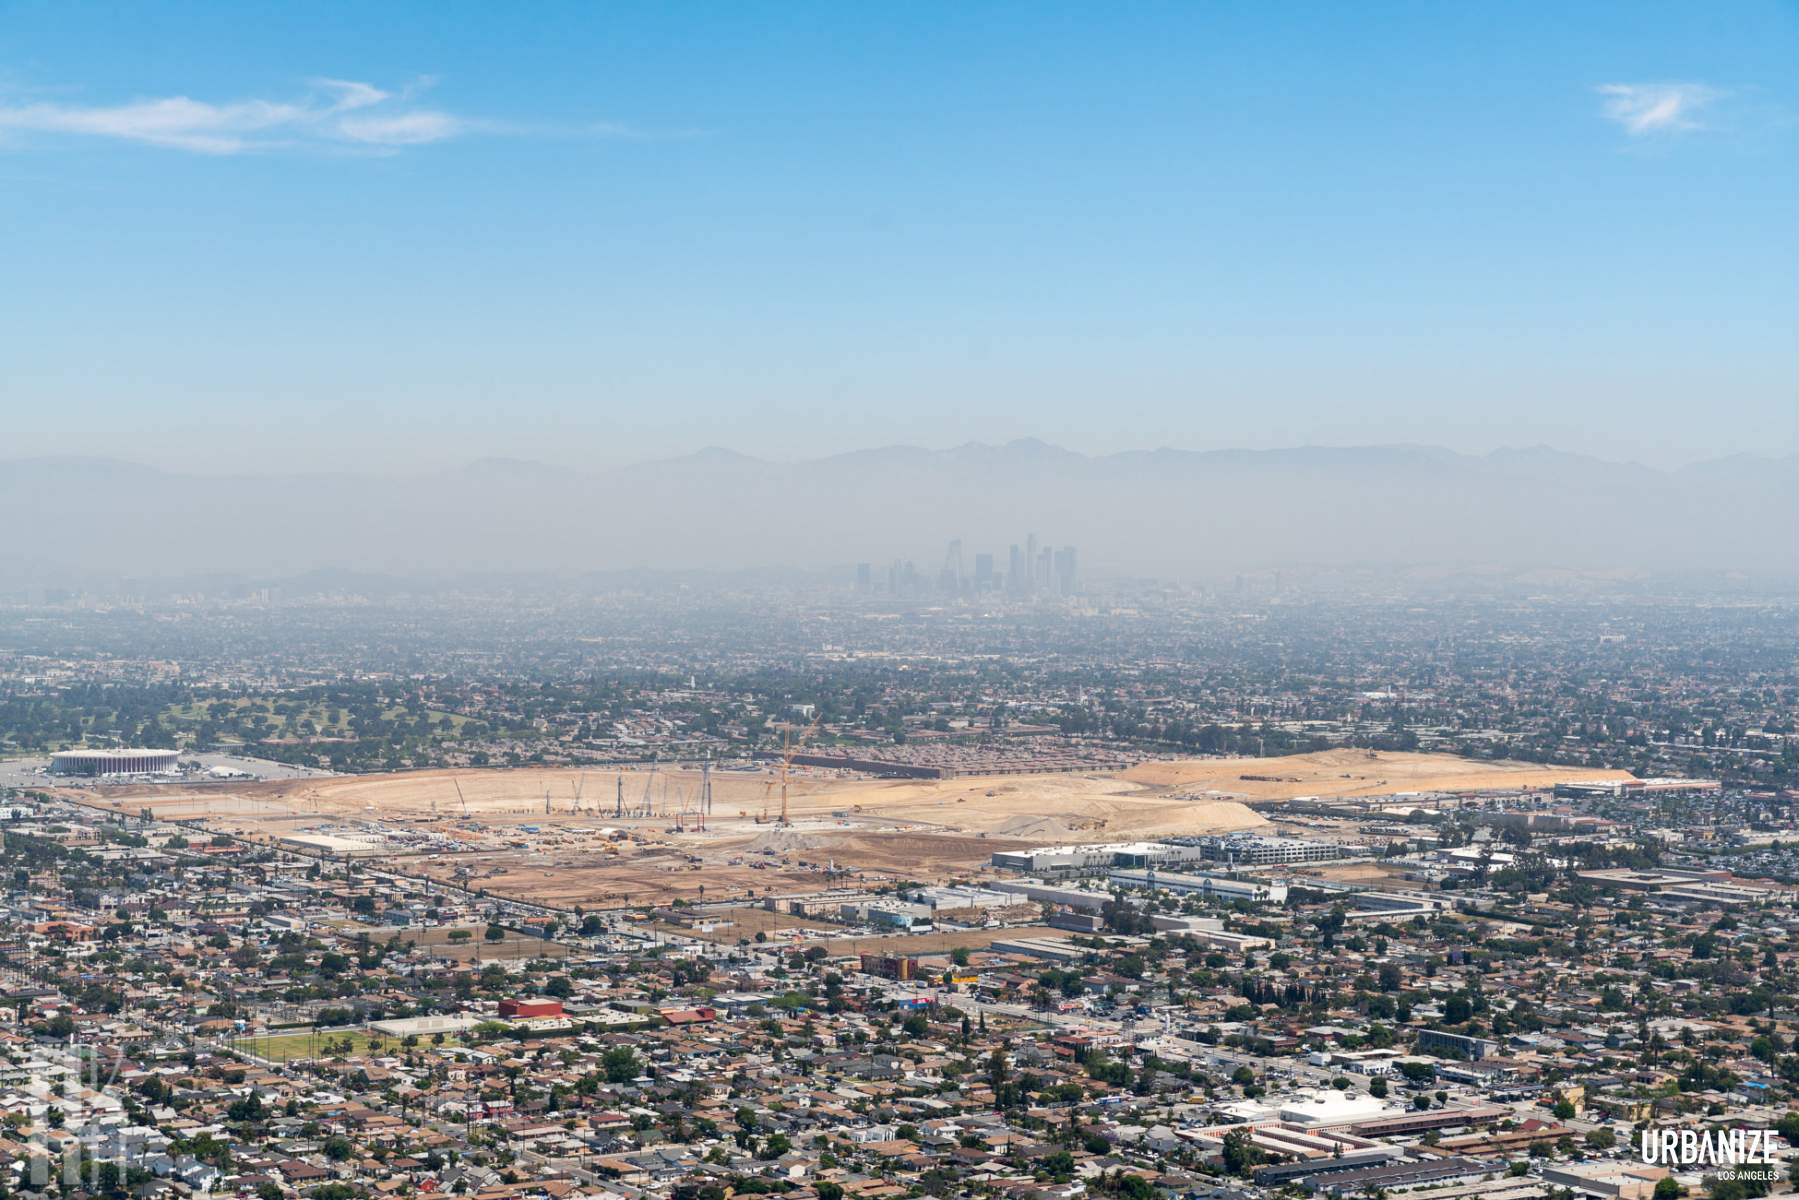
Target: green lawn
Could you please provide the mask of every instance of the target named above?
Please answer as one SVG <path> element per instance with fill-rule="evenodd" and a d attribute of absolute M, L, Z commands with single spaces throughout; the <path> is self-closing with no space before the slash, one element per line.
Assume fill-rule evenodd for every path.
<path fill-rule="evenodd" d="M 406 1051 L 399 1037 L 359 1031 L 331 1032 L 316 1034 L 304 1031 L 235 1039 L 231 1043 L 235 1049 L 267 1059 L 278 1061 L 297 1059 L 334 1057 L 327 1053 L 327 1046 L 341 1046 L 347 1038 L 351 1043 L 351 1049 L 344 1057 L 353 1059 L 388 1054 L 402 1054 Z M 419 1037 L 416 1049 L 423 1051 L 437 1048 L 430 1035 Z M 443 1045 L 460 1045 L 460 1039 L 456 1035 L 446 1034 Z"/>

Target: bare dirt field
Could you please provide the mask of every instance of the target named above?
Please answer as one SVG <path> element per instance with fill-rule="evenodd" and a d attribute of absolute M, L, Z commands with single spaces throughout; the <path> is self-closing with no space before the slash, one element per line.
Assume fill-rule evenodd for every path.
<path fill-rule="evenodd" d="M 406 822 L 452 821 L 465 815 L 494 824 L 606 822 L 632 826 L 692 825 L 703 781 L 698 770 L 599 772 L 565 768 L 506 770 L 428 771 L 259 783 L 204 784 L 185 787 L 138 786 L 105 791 L 103 801 L 128 812 L 146 807 L 160 816 L 184 818 L 236 817 L 265 822 L 358 818 Z M 1201 833 L 1260 826 L 1261 818 L 1231 801 L 1176 796 L 1165 787 L 1112 775 L 1073 774 L 979 777 L 945 780 L 878 780 L 822 771 L 795 774 L 789 785 L 789 809 L 794 821 L 1026 839 L 1033 842 Z M 779 796 L 770 773 L 713 771 L 711 826 L 754 828 L 759 818 L 778 815 Z"/>
<path fill-rule="evenodd" d="M 515 900 L 562 908 L 612 908 L 664 904 L 677 900 L 700 901 L 761 896 L 769 893 L 816 890 L 830 885 L 823 873 L 772 863 L 762 868 L 726 861 L 691 863 L 685 854 L 650 850 L 576 862 L 547 863 L 540 855 L 525 851 L 481 855 L 473 875 L 458 875 L 457 868 L 469 866 L 466 855 L 413 856 L 397 864 L 407 871 Z"/>
<path fill-rule="evenodd" d="M 1420 754 L 1341 749 L 1282 758 L 1157 760 L 1117 773 L 989 776 L 938 780 L 881 780 L 827 770 L 796 770 L 789 785 L 789 808 L 794 820 L 830 820 L 1029 839 L 1086 838 L 1097 832 L 1144 836 L 1258 826 L 1262 820 L 1233 802 L 1429 791 L 1459 792 L 1548 786 L 1561 781 L 1624 779 L 1628 772 Z M 702 785 L 701 771 L 689 768 L 620 771 L 553 767 L 420 771 L 265 782 L 182 785 L 136 785 L 86 793 L 80 798 L 130 811 L 147 807 L 159 815 L 242 816 L 258 819 L 372 816 L 387 820 L 444 821 L 467 815 L 495 823 L 582 819 L 669 823 L 696 809 Z M 779 811 L 779 795 L 769 771 L 712 771 L 712 825 L 748 824 Z"/>
<path fill-rule="evenodd" d="M 792 805 L 796 814 L 890 821 L 925 829 L 1019 839 L 1031 842 L 1086 841 L 1215 832 L 1259 827 L 1263 820 L 1236 802 L 1183 797 L 1115 775 L 1062 774 L 1054 775 L 977 777 L 946 780 L 855 781 L 810 794 Z"/>
<path fill-rule="evenodd" d="M 708 911 L 702 915 L 722 923 L 711 929 L 684 928 L 672 925 L 658 926 L 665 932 L 684 937 L 690 937 L 723 945 L 733 945 L 741 939 L 753 940 L 759 932 L 772 940 L 787 941 L 793 934 L 812 935 L 827 935 L 837 931 L 839 927 L 789 914 L 773 912 L 759 907 L 742 906 L 716 911 Z"/>
<path fill-rule="evenodd" d="M 1566 781 L 1610 781 L 1630 779 L 1629 772 L 1515 762 L 1473 760 L 1445 754 L 1421 754 L 1338 749 L 1311 754 L 1269 759 L 1182 760 L 1145 763 L 1124 772 L 1119 778 L 1151 787 L 1224 795 L 1249 800 L 1374 796 L 1403 792 L 1463 792 L 1546 787 Z"/>
<path fill-rule="evenodd" d="M 1296 869 L 1296 875 L 1341 883 L 1379 883 L 1398 875 L 1398 869 L 1389 869 L 1378 863 L 1368 862 L 1343 864 L 1310 865 Z"/>
<path fill-rule="evenodd" d="M 261 840 L 307 831 L 387 839 L 394 849 L 382 864 L 497 895 L 560 907 L 610 907 L 786 894 L 832 887 L 871 887 L 901 879 L 929 882 L 982 877 L 994 851 L 1061 842 L 1114 841 L 1270 828 L 1247 804 L 1297 798 L 1543 787 L 1559 781 L 1626 778 L 1619 772 L 1461 759 L 1453 756 L 1338 750 L 1286 758 L 1159 761 L 1116 773 L 1020 775 L 933 780 L 878 780 L 829 769 L 797 771 L 789 785 L 790 828 L 776 825 L 780 794 L 769 770 L 712 770 L 712 807 L 703 832 L 697 829 L 703 774 L 690 768 L 621 771 L 568 768 L 442 770 L 245 783 L 142 785 L 70 793 L 70 799 L 132 813 L 142 810 Z"/>

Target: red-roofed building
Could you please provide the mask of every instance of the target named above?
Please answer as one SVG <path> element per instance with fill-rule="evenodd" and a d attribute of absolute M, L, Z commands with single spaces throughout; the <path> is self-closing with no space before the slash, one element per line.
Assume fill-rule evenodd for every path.
<path fill-rule="evenodd" d="M 529 998 L 527 999 L 507 999 L 499 1001 L 498 1012 L 502 1018 L 530 1018 L 559 1017 L 564 1015 L 564 1009 L 560 1000 L 545 998 Z"/>

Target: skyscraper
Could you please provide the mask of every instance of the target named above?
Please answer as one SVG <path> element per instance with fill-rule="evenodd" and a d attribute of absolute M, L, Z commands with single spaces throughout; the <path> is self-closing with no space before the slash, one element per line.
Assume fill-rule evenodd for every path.
<path fill-rule="evenodd" d="M 979 553 L 975 556 L 974 579 L 974 590 L 981 595 L 990 592 L 994 589 L 994 556 L 990 553 Z"/>
<path fill-rule="evenodd" d="M 947 548 L 943 567 L 940 573 L 939 590 L 950 595 L 960 595 L 963 590 L 964 578 L 962 560 L 962 543 L 960 539 L 952 539 Z"/>

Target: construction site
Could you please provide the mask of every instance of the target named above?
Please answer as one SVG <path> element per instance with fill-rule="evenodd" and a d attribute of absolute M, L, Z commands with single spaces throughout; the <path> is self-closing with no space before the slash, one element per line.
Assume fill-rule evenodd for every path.
<path fill-rule="evenodd" d="M 1112 772 L 897 780 L 799 764 L 797 740 L 772 762 L 725 767 L 706 762 L 622 769 L 538 768 L 424 771 L 272 781 L 120 786 L 79 795 L 84 803 L 193 823 L 194 827 L 333 860 L 350 858 L 500 896 L 561 908 L 598 908 L 761 897 L 824 887 L 873 888 L 901 880 L 933 882 L 981 877 L 995 851 L 1056 843 L 1186 836 L 1268 828 L 1282 800 L 1410 792 L 1539 788 L 1621 774 L 1425 755 L 1343 750 L 1285 758 L 1155 761 Z"/>

